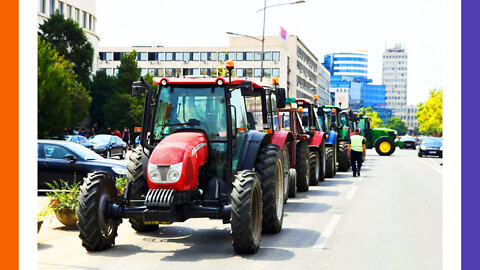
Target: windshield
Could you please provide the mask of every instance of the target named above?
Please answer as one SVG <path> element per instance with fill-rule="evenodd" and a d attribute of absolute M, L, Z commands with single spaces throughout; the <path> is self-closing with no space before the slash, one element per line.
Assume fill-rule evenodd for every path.
<path fill-rule="evenodd" d="M 109 144 L 111 136 L 109 135 L 97 135 L 90 137 L 89 140 L 91 143 L 98 144 Z"/>
<path fill-rule="evenodd" d="M 69 148 L 84 159 L 87 160 L 92 160 L 105 159 L 93 151 L 79 144 L 73 143 L 69 143 L 68 145 L 68 149 Z"/>
<path fill-rule="evenodd" d="M 159 140 L 170 134 L 180 129 L 184 129 L 193 128 L 205 130 L 208 139 L 225 139 L 227 135 L 227 127 L 224 92 L 224 87 L 191 88 L 166 86 L 160 89 L 157 108 L 156 107 L 154 130 L 155 139 Z"/>
<path fill-rule="evenodd" d="M 417 140 L 413 137 L 411 137 L 405 136 L 401 138 L 401 141 L 413 141 Z"/>
<path fill-rule="evenodd" d="M 442 139 L 440 138 L 426 137 L 428 138 L 423 138 L 422 143 L 425 144 L 430 144 L 441 145 L 442 143 Z"/>

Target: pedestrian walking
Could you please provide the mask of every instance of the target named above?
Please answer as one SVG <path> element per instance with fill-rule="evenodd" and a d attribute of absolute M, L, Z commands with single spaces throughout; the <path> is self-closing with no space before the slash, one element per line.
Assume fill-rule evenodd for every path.
<path fill-rule="evenodd" d="M 91 129 L 91 135 L 94 136 L 98 134 L 98 127 L 97 123 L 94 123 Z"/>
<path fill-rule="evenodd" d="M 115 130 L 112 134 L 112 135 L 116 135 L 117 136 L 121 139 L 122 139 L 122 136 L 119 130 Z"/>
<path fill-rule="evenodd" d="M 348 144 L 348 154 L 350 157 L 351 164 L 353 173 L 353 177 L 360 176 L 360 173 L 362 165 L 362 157 L 364 158 L 366 155 L 366 141 L 364 137 L 360 135 L 360 130 L 356 129 L 354 133 L 354 135 L 350 136 L 350 140 Z"/>
<path fill-rule="evenodd" d="M 126 127 L 124 127 L 124 130 L 122 136 L 123 141 L 127 144 L 127 148 L 129 147 L 130 141 L 130 133 L 128 128 Z"/>
<path fill-rule="evenodd" d="M 78 127 L 73 130 L 73 135 L 78 135 L 80 130 Z"/>
<path fill-rule="evenodd" d="M 108 126 L 106 134 L 113 135 L 114 135 L 112 129 L 109 127 Z"/>

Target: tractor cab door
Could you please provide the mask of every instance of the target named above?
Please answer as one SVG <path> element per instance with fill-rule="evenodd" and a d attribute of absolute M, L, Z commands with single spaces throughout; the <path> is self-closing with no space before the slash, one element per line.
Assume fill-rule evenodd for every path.
<path fill-rule="evenodd" d="M 232 134 L 236 134 L 233 139 L 233 150 L 232 169 L 237 171 L 238 162 L 243 152 L 246 140 L 246 135 L 248 130 L 252 127 L 255 129 L 255 125 L 253 115 L 251 112 L 246 112 L 245 100 L 241 93 L 240 87 L 232 91 L 231 96 L 231 102 L 232 130 Z"/>

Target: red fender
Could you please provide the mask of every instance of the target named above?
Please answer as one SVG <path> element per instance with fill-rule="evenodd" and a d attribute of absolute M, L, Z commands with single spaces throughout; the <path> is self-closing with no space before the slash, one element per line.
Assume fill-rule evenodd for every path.
<path fill-rule="evenodd" d="M 180 191 L 197 188 L 199 167 L 208 162 L 208 150 L 207 139 L 203 133 L 189 132 L 182 132 L 169 135 L 158 144 L 153 151 L 148 163 L 147 175 L 148 185 L 150 189 L 172 189 Z M 170 165 L 181 164 L 181 168 L 177 168 L 180 172 L 179 180 L 173 183 L 166 183 L 168 173 L 171 169 Z M 150 171 L 155 170 L 156 168 L 160 174 L 161 181 L 155 182 L 150 180 Z"/>
<path fill-rule="evenodd" d="M 289 131 L 285 131 L 281 130 L 283 131 L 275 131 L 272 136 L 271 139 L 271 144 L 277 145 L 281 148 L 279 149 L 283 149 L 284 146 L 286 141 L 293 141 L 293 134 Z"/>
<path fill-rule="evenodd" d="M 318 131 L 313 134 L 313 137 L 310 142 L 310 146 L 320 146 L 325 136 L 325 132 L 319 131 Z"/>

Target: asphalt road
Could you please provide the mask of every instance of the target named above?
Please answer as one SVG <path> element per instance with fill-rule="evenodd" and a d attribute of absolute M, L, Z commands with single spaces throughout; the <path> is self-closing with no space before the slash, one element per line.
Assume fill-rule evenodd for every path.
<path fill-rule="evenodd" d="M 262 235 L 261 248 L 257 254 L 248 256 L 235 254 L 231 245 L 229 225 L 223 225 L 220 220 L 196 219 L 161 227 L 154 233 L 137 234 L 126 220 L 121 224 L 115 246 L 107 251 L 89 253 L 84 250 L 78 237 L 78 231 L 64 229 L 54 216 L 47 218 L 38 236 L 38 269 L 45 269 L 241 269 L 339 269 L 343 270 L 402 269 L 441 269 L 442 241 L 442 160 L 437 158 L 418 158 L 416 150 L 397 150 L 391 157 L 380 157 L 372 150 L 367 150 L 367 158 L 360 178 L 353 178 L 351 173 L 338 173 L 336 177 L 321 183 L 306 193 L 299 193 L 297 198 L 289 200 L 286 206 L 283 230 L 277 235 Z M 40 204 L 45 204 L 45 198 L 39 198 Z"/>

